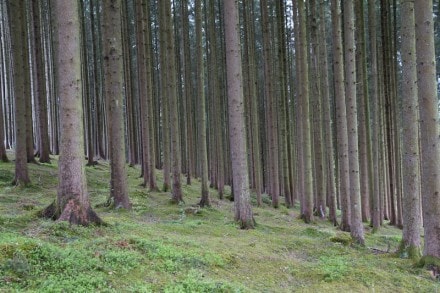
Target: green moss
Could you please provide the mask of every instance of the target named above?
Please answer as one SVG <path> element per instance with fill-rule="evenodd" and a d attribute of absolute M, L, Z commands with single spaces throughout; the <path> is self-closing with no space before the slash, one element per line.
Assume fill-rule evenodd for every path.
<path fill-rule="evenodd" d="M 407 258 L 412 260 L 416 262 L 420 260 L 421 256 L 421 249 L 420 247 L 409 245 L 411 246 L 405 245 L 405 244 L 403 240 L 401 240 L 399 248 L 398 253 L 401 258 Z"/>
<path fill-rule="evenodd" d="M 346 246 L 347 246 L 353 243 L 353 239 L 351 237 L 349 233 L 345 233 L 341 232 L 336 235 L 330 238 L 330 240 L 331 242 L 340 243 Z"/>
<path fill-rule="evenodd" d="M 419 268 L 420 267 L 429 268 L 435 268 L 439 273 L 440 271 L 440 258 L 439 258 L 432 256 L 426 255 L 422 257 L 418 263 Z"/>
<path fill-rule="evenodd" d="M 57 161 L 55 156 L 51 165 L 30 165 L 30 173 L 33 186 L 25 188 L 0 187 L 0 291 L 11 292 L 293 292 L 373 292 L 437 292 L 440 288 L 439 283 L 432 280 L 426 270 L 413 267 L 411 260 L 398 258 L 390 254 L 373 254 L 370 249 L 352 246 L 349 233 L 338 232 L 329 222 L 321 221 L 308 226 L 294 216 L 300 214 L 299 207 L 287 209 L 281 204 L 278 210 L 270 208 L 270 199 L 265 195 L 266 204 L 254 210 L 258 226 L 250 230 L 241 230 L 234 220 L 233 203 L 215 198 L 216 191 L 212 190 L 212 207 L 192 212 L 200 199 L 200 186 L 196 179 L 191 186 L 182 185 L 185 203 L 178 206 L 168 204 L 170 193 L 152 192 L 138 185 L 142 183 L 139 166 L 128 168 L 129 195 L 134 209 L 129 212 L 121 212 L 102 207 L 94 209 L 108 226 L 86 228 L 37 218 L 34 213 L 50 204 L 56 197 L 57 177 Z M 88 188 L 92 204 L 105 202 L 109 192 L 109 164 L 100 161 L 98 166 L 87 168 Z M 376 234 L 366 233 L 367 246 L 384 251 L 396 251 L 401 237 L 401 230 L 385 225 Z M 13 164 L 0 164 L 0 175 L 5 170 L 13 172 Z M 158 186 L 162 186 L 162 173 L 158 171 Z"/>

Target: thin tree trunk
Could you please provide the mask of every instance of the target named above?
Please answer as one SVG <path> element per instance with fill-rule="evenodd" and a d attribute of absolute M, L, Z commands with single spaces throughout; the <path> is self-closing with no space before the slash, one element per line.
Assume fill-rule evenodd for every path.
<path fill-rule="evenodd" d="M 261 0 L 260 4 L 262 23 L 263 45 L 264 71 L 264 90 L 267 109 L 267 132 L 268 154 L 267 166 L 269 176 L 268 180 L 269 187 L 268 192 L 272 199 L 272 207 L 279 208 L 279 196 L 280 186 L 279 177 L 278 134 L 277 136 L 278 129 L 277 125 L 276 98 L 274 91 L 273 69 L 272 67 L 273 58 L 270 39 L 270 22 L 267 1 L 265 0 Z"/>
<path fill-rule="evenodd" d="M 246 27 L 246 41 L 248 53 L 248 67 L 249 75 L 248 86 L 250 99 L 251 125 L 250 129 L 252 142 L 251 146 L 252 148 L 253 172 L 254 180 L 254 184 L 257 200 L 257 205 L 262 206 L 262 186 L 263 182 L 262 173 L 260 139 L 258 107 L 257 82 L 257 77 L 256 75 L 257 71 L 254 33 L 255 35 L 254 14 L 253 10 L 254 6 L 253 1 L 243 1 Z"/>
<path fill-rule="evenodd" d="M 307 44 L 306 40 L 307 34 L 306 25 L 306 11 L 304 2 L 300 1 L 296 4 L 298 5 L 299 29 L 299 37 L 300 63 L 301 61 L 300 68 L 302 77 L 300 86 L 302 111 L 302 130 L 303 158 L 304 162 L 303 164 L 304 168 L 302 172 L 304 173 L 303 180 L 304 178 L 304 198 L 302 217 L 307 224 L 314 221 L 313 212 L 313 183 L 312 160 L 311 130 L 310 121 L 310 115 L 309 104 L 310 100 L 309 93 L 309 72 L 307 60 L 308 60 Z"/>
<path fill-rule="evenodd" d="M 354 20 L 354 5 L 353 0 L 344 0 L 344 33 L 345 55 L 345 77 L 346 91 L 347 125 L 349 125 L 348 134 L 348 145 L 349 165 L 350 187 L 351 221 L 350 230 L 352 238 L 359 244 L 364 245 L 364 232 L 362 223 L 361 208 L 360 182 L 359 171 L 359 155 L 358 132 L 357 97 L 356 92 L 356 60 L 355 56 L 356 52 L 355 39 L 354 33 L 355 29 Z"/>
<path fill-rule="evenodd" d="M 166 50 L 167 61 L 167 65 L 166 69 L 168 73 L 166 82 L 169 101 L 169 116 L 171 140 L 172 170 L 173 177 L 172 196 L 172 201 L 178 203 L 183 201 L 183 196 L 181 186 L 181 160 L 179 127 L 177 97 L 177 85 L 175 47 L 173 24 L 171 13 L 171 5 L 168 1 L 164 1 L 164 18 L 165 34 L 166 38 L 165 47 L 160 49 Z"/>
<path fill-rule="evenodd" d="M 174 55 L 174 50 L 168 50 L 167 46 L 171 45 L 167 43 L 168 26 L 167 22 L 171 22 L 173 20 L 166 18 L 167 1 L 162 1 L 158 3 L 159 17 L 160 32 L 159 36 L 160 42 L 160 81 L 161 103 L 162 109 L 161 113 L 162 121 L 162 137 L 163 175 L 164 179 L 163 186 L 163 191 L 165 192 L 169 191 L 171 184 L 171 178 L 170 174 L 171 166 L 171 157 L 170 150 L 171 152 L 170 131 L 170 102 L 172 94 L 168 88 L 172 73 L 167 70 L 168 62 L 172 62 L 171 59 L 175 60 L 166 54 L 171 51 Z"/>
<path fill-rule="evenodd" d="M 369 37 L 370 43 L 370 52 L 371 74 L 370 81 L 371 79 L 371 94 L 372 130 L 371 142 L 372 148 L 372 157 L 371 166 L 379 166 L 379 150 L 380 116 L 378 82 L 377 50 L 376 31 L 376 15 L 375 0 L 368 0 Z M 377 230 L 380 226 L 381 218 L 380 193 L 379 174 L 379 168 L 374 167 L 371 179 L 372 180 L 371 199 L 371 226 L 373 227 L 373 231 Z"/>
<path fill-rule="evenodd" d="M 206 111 L 206 106 L 204 84 L 204 60 L 202 26 L 202 4 L 201 0 L 195 0 L 196 36 L 196 45 L 197 67 L 197 73 L 198 119 L 198 132 L 199 136 L 198 153 L 201 166 L 201 199 L 199 204 L 201 207 L 210 206 L 209 190 L 208 185 L 208 170 L 207 143 Z"/>
<path fill-rule="evenodd" d="M 11 46 L 13 62 L 13 82 L 14 84 L 13 91 L 15 102 L 15 177 L 13 183 L 15 185 L 27 185 L 30 181 L 28 173 L 26 139 L 27 119 L 26 102 L 27 98 L 25 95 L 25 76 L 27 73 L 25 70 L 25 64 L 27 61 L 27 55 L 24 49 L 24 43 L 26 39 L 25 20 L 25 2 L 23 0 L 9 2 L 11 15 L 10 14 L 11 28 Z"/>
<path fill-rule="evenodd" d="M 337 198 L 335 180 L 336 178 L 334 156 L 334 141 L 333 126 L 331 111 L 330 90 L 328 68 L 327 44 L 325 38 L 320 38 L 321 42 L 320 51 L 321 75 L 321 88 L 322 94 L 324 138 L 324 142 L 326 146 L 326 150 L 324 156 L 324 161 L 326 161 L 325 167 L 327 172 L 327 182 L 328 188 L 327 188 L 329 212 L 329 219 L 335 226 L 338 224 L 336 212 L 337 206 L 336 196 Z M 319 32 L 320 36 L 326 36 L 325 9 L 325 3 L 323 0 L 320 4 L 320 16 L 322 20 L 319 24 Z"/>
<path fill-rule="evenodd" d="M 191 47 L 189 35 L 188 0 L 184 0 L 181 4 L 182 13 L 182 33 L 183 49 L 182 47 L 183 61 L 184 97 L 184 101 L 186 104 L 186 121 L 185 125 L 186 137 L 187 161 L 186 163 L 187 167 L 186 173 L 187 177 L 187 184 L 191 186 L 191 176 L 195 175 L 195 170 L 194 129 L 193 117 L 194 113 L 192 102 L 193 94 L 192 96 L 193 89 L 191 71 L 191 60 L 190 49 Z"/>
<path fill-rule="evenodd" d="M 334 79 L 336 106 L 337 140 L 338 144 L 337 148 L 338 154 L 339 177 L 340 187 L 339 189 L 340 195 L 341 213 L 342 211 L 340 228 L 344 231 L 350 231 L 351 218 L 350 199 L 350 182 L 349 171 L 348 148 L 347 116 L 345 99 L 344 74 L 344 65 L 342 41 L 341 13 L 340 0 L 332 0 L 332 17 L 333 33 Z"/>

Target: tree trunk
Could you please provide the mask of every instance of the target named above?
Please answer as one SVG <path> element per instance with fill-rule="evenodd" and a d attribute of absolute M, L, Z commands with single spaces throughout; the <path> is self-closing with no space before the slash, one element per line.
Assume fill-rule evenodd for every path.
<path fill-rule="evenodd" d="M 253 168 L 254 184 L 257 200 L 257 205 L 262 206 L 262 187 L 263 183 L 262 172 L 260 139 L 258 107 L 257 80 L 257 71 L 255 47 L 255 40 L 254 33 L 255 35 L 254 13 L 253 11 L 254 5 L 252 1 L 244 1 L 243 4 L 244 14 L 244 18 L 246 33 L 245 43 L 248 45 L 244 48 L 248 50 L 248 58 L 247 62 L 248 66 L 248 85 L 250 100 L 251 126 L 250 130 L 251 134 L 251 140 Z"/>
<path fill-rule="evenodd" d="M 402 243 L 401 244 L 401 253 L 407 253 L 411 259 L 418 259 L 420 256 L 420 250 L 421 246 L 420 231 L 421 226 L 420 219 L 420 188 L 419 151 L 418 116 L 416 53 L 415 37 L 414 0 L 402 1 L 402 75 L 402 115 L 405 119 L 403 124 L 402 135 L 406 139 L 402 147 L 403 197 L 404 214 Z"/>
<path fill-rule="evenodd" d="M 187 178 L 187 184 L 191 186 L 191 178 L 195 173 L 195 151 L 193 146 L 195 141 L 194 136 L 194 125 L 193 121 L 194 111 L 192 102 L 193 96 L 193 91 L 191 65 L 192 65 L 190 51 L 191 46 L 190 42 L 189 29 L 188 4 L 188 0 L 184 0 L 181 4 L 182 14 L 182 35 L 183 46 L 182 50 L 183 58 L 183 63 L 184 71 L 183 69 L 184 89 L 184 103 L 186 103 L 186 115 L 187 113 L 185 124 L 186 138 L 187 160 L 186 164 L 187 168 L 186 172 Z"/>
<path fill-rule="evenodd" d="M 336 212 L 337 206 L 336 196 L 337 198 L 335 181 L 336 177 L 335 170 L 334 145 L 333 123 L 332 119 L 330 90 L 328 68 L 327 44 L 325 38 L 321 37 L 320 40 L 321 44 L 320 49 L 321 79 L 322 102 L 323 110 L 323 120 L 324 142 L 326 146 L 324 154 L 324 161 L 326 161 L 325 167 L 327 174 L 327 191 L 329 211 L 329 219 L 335 226 L 338 224 Z M 325 7 L 324 0 L 320 4 L 320 15 L 321 21 L 319 24 L 320 36 L 326 36 Z"/>
<path fill-rule="evenodd" d="M 197 77 L 198 125 L 199 144 L 198 145 L 198 153 L 201 166 L 201 199 L 199 204 L 201 207 L 210 206 L 209 190 L 208 185 L 208 170 L 207 143 L 206 114 L 206 109 L 204 76 L 205 76 L 204 69 L 204 60 L 202 26 L 202 5 L 201 0 L 195 0 L 196 36 L 196 45 L 197 67 Z"/>
<path fill-rule="evenodd" d="M 36 80 L 34 80 L 34 86 L 36 113 L 39 137 L 37 138 L 38 143 L 39 163 L 50 163 L 50 156 L 49 158 L 50 148 L 48 130 L 47 102 L 46 87 L 46 80 L 45 64 L 42 40 L 44 39 L 41 28 L 41 10 L 40 0 L 32 1 L 34 39 L 34 47 L 35 69 L 34 67 Z"/>
<path fill-rule="evenodd" d="M 121 0 L 111 0 L 104 2 L 103 11 L 103 27 L 104 73 L 105 89 L 109 127 L 109 140 L 110 156 L 111 178 L 110 183 L 111 187 L 110 192 L 110 196 L 111 204 L 116 208 L 121 208 L 130 209 L 131 205 L 129 201 L 128 193 L 126 163 L 125 154 L 125 143 L 123 117 L 123 97 L 124 93 L 123 74 L 122 40 L 121 29 Z"/>
<path fill-rule="evenodd" d="M 255 223 L 250 203 L 250 197 L 247 161 L 246 134 L 243 103 L 242 71 L 241 52 L 239 32 L 238 5 L 238 0 L 224 0 L 225 31 L 227 71 L 228 97 L 230 140 L 231 155 L 232 167 L 235 210 L 235 219 L 239 224 L 242 229 L 249 229 L 254 227 Z"/>
<path fill-rule="evenodd" d="M 279 196 L 280 186 L 278 143 L 278 134 L 276 104 L 276 97 L 274 89 L 274 81 L 273 62 L 272 45 L 270 39 L 271 34 L 270 27 L 271 21 L 270 23 L 267 1 L 265 0 L 261 0 L 260 6 L 261 10 L 263 46 L 264 70 L 264 94 L 267 107 L 267 140 L 268 148 L 267 165 L 269 177 L 268 178 L 268 192 L 272 199 L 272 207 L 279 208 Z"/>
<path fill-rule="evenodd" d="M 166 14 L 167 4 L 168 1 L 162 1 L 158 3 L 159 15 L 159 24 L 160 32 L 159 36 L 160 50 L 160 89 L 161 99 L 162 135 L 163 173 L 164 180 L 163 185 L 163 191 L 166 192 L 170 190 L 171 180 L 170 171 L 171 167 L 170 124 L 170 105 L 171 95 L 168 82 L 171 78 L 171 72 L 168 72 L 167 67 L 172 58 L 167 55 L 169 51 L 171 51 L 173 55 L 175 50 L 168 50 L 166 46 L 169 46 L 167 36 L 169 28 L 167 22 L 172 22 L 172 20 L 167 18 Z"/>
<path fill-rule="evenodd" d="M 432 1 L 426 0 L 419 0 L 415 6 L 416 38 L 417 64 L 420 116 L 421 150 L 421 186 L 423 213 L 423 220 L 425 236 L 424 256 L 440 259 L 440 203 L 439 199 L 440 189 L 440 152 L 439 121 L 436 74 L 434 43 L 433 18 L 433 12 Z"/>
<path fill-rule="evenodd" d="M 173 180 L 172 187 L 172 201 L 178 203 L 183 201 L 183 197 L 181 185 L 181 167 L 180 136 L 178 115 L 177 86 L 176 66 L 175 49 L 175 43 L 173 25 L 173 19 L 171 13 L 171 5 L 169 1 L 164 1 L 164 16 L 165 34 L 166 38 L 165 47 L 160 50 L 166 50 L 167 61 L 166 63 L 167 77 L 166 84 L 169 101 L 169 115 L 170 129 L 171 145 L 172 167 Z"/>
<path fill-rule="evenodd" d="M 341 25 L 341 9 L 339 0 L 332 0 L 332 17 L 333 33 L 334 79 L 336 106 L 337 140 L 338 144 L 337 148 L 339 161 L 338 162 L 339 170 L 341 213 L 342 211 L 340 228 L 344 231 L 350 231 L 351 216 L 350 201 L 350 183 L 349 170 L 348 147 L 347 117 L 345 99 L 344 74 L 344 66 Z"/>
<path fill-rule="evenodd" d="M 11 30 L 11 46 L 13 62 L 13 85 L 15 104 L 15 177 L 13 183 L 15 185 L 25 185 L 31 182 L 28 175 L 26 139 L 27 119 L 26 102 L 27 98 L 24 91 L 25 83 L 25 75 L 29 73 L 25 71 L 25 64 L 27 61 L 27 56 L 24 45 L 26 38 L 26 31 L 25 26 L 26 22 L 25 17 L 25 0 L 21 0 L 17 1 L 9 1 Z"/>
<path fill-rule="evenodd" d="M 73 224 L 87 225 L 92 223 L 99 224 L 103 222 L 92 209 L 89 203 L 86 181 L 85 168 L 83 163 L 84 147 L 83 126 L 81 97 L 82 91 L 80 55 L 80 36 L 79 1 L 63 0 L 53 0 L 52 2 L 55 19 L 55 60 L 57 65 L 56 78 L 57 91 L 60 101 L 61 134 L 60 149 L 61 153 L 59 161 L 59 181 L 57 198 L 56 202 L 43 211 L 44 216 L 63 221 L 67 221 Z"/>
<path fill-rule="evenodd" d="M 371 199 L 371 226 L 373 227 L 373 231 L 377 230 L 380 226 L 381 218 L 380 193 L 379 174 L 379 151 L 380 117 L 378 81 L 377 51 L 376 36 L 376 15 L 375 0 L 368 0 L 369 37 L 370 43 L 371 83 L 371 94 L 372 130 L 371 142 L 372 148 L 372 156 L 371 165 L 374 166 L 372 176 L 370 179 L 372 180 Z"/>
<path fill-rule="evenodd" d="M 354 7 L 353 0 L 344 0 L 344 32 L 345 54 L 345 68 L 346 100 L 347 117 L 348 133 L 348 149 L 349 161 L 350 193 L 351 215 L 351 222 L 350 229 L 352 238 L 359 244 L 364 245 L 364 234 L 362 222 L 361 209 L 360 181 L 359 172 L 359 155 L 358 132 L 357 98 L 356 89 L 356 49 L 355 42 Z"/>
<path fill-rule="evenodd" d="M 301 94 L 300 101 L 302 108 L 302 128 L 302 136 L 304 168 L 302 171 L 304 174 L 303 178 L 304 180 L 304 194 L 303 196 L 304 200 L 302 214 L 303 219 L 307 223 L 313 222 L 314 219 L 313 214 L 313 183 L 312 160 L 311 130 L 310 121 L 310 115 L 309 104 L 310 100 L 309 93 L 309 74 L 307 45 L 306 14 L 305 3 L 299 0 L 298 5 L 299 29 L 299 40 L 300 60 L 301 64 L 297 64 L 300 68 L 302 77 L 300 87 L 301 87 L 300 92 Z"/>

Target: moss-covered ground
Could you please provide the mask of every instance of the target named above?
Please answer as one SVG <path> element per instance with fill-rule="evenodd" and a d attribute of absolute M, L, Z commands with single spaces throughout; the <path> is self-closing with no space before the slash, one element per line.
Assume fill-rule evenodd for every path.
<path fill-rule="evenodd" d="M 196 179 L 191 186 L 184 186 L 184 205 L 171 205 L 169 193 L 152 193 L 140 186 L 139 168 L 129 168 L 130 197 L 133 204 L 133 211 L 118 211 L 99 208 L 94 208 L 108 225 L 97 227 L 80 227 L 38 218 L 38 212 L 51 203 L 56 196 L 57 176 L 57 161 L 54 157 L 51 164 L 29 165 L 32 183 L 29 187 L 21 188 L 10 186 L 14 173 L 14 163 L 0 163 L 0 292 L 440 292 L 440 282 L 434 279 L 425 269 L 414 266 L 412 262 L 393 253 L 398 249 L 401 231 L 389 226 L 382 227 L 378 233 L 372 234 L 366 224 L 366 247 L 353 246 L 342 240 L 348 236 L 323 220 L 307 225 L 298 219 L 298 209 L 271 208 L 266 197 L 264 207 L 254 208 L 257 229 L 246 231 L 238 229 L 233 220 L 233 203 L 227 200 L 218 201 L 215 190 L 211 190 L 212 207 L 203 209 L 194 208 L 199 199 L 199 185 Z M 87 168 L 88 190 L 93 207 L 106 201 L 109 188 L 109 169 L 106 163 L 101 162 L 96 166 Z M 160 171 L 158 177 L 160 187 L 161 177 Z"/>

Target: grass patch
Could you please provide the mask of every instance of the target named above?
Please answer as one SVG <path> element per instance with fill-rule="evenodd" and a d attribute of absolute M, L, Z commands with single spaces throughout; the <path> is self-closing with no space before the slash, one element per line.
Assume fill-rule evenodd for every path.
<path fill-rule="evenodd" d="M 374 234 L 366 233 L 366 248 L 349 245 L 349 235 L 339 231 L 328 222 L 322 221 L 307 225 L 297 218 L 299 208 L 289 209 L 282 205 L 277 209 L 272 208 L 270 198 L 263 194 L 263 207 L 254 207 L 257 229 L 247 231 L 239 230 L 233 219 L 233 203 L 228 200 L 219 200 L 215 190 L 210 190 L 212 207 L 201 209 L 197 207 L 200 196 L 200 185 L 196 179 L 191 186 L 183 185 L 185 204 L 169 205 L 171 193 L 153 192 L 140 186 L 140 167 L 128 168 L 129 191 L 133 211 L 115 211 L 104 207 L 94 208 L 108 225 L 103 227 L 80 227 L 38 218 L 36 213 L 53 201 L 56 195 L 58 165 L 56 157 L 52 157 L 52 164 L 29 165 L 32 184 L 25 188 L 15 188 L 10 185 L 13 178 L 13 163 L 0 163 L 0 292 L 11 292 L 293 292 L 371 292 L 435 292 L 440 290 L 440 284 L 426 269 L 413 266 L 412 261 L 394 256 L 400 242 L 401 231 L 387 225 Z M 106 201 L 109 191 L 109 163 L 99 161 L 98 165 L 86 168 L 89 194 L 93 206 Z M 158 171 L 158 186 L 162 186 L 162 174 Z M 371 248 L 385 253 L 373 253 Z"/>

